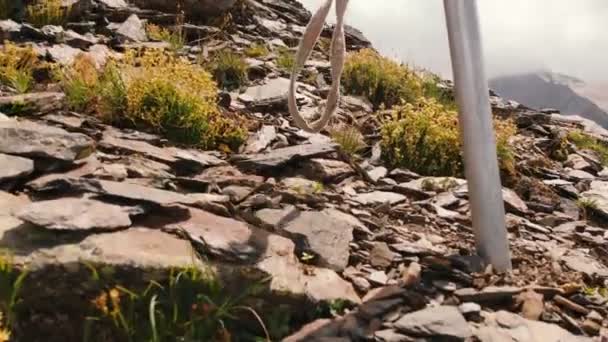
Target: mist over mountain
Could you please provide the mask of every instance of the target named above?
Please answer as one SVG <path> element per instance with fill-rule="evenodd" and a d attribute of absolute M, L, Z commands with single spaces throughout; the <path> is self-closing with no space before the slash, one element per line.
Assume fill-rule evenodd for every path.
<path fill-rule="evenodd" d="M 604 87 L 600 84 L 587 83 L 580 79 L 562 74 L 543 71 L 539 72 L 525 73 L 499 77 L 489 80 L 490 87 L 504 97 L 537 109 L 548 108 L 554 108 L 567 115 L 577 115 L 594 121 L 604 127 L 608 127 L 608 107 L 601 107 L 606 104 L 606 96 L 608 92 L 608 87 Z"/>

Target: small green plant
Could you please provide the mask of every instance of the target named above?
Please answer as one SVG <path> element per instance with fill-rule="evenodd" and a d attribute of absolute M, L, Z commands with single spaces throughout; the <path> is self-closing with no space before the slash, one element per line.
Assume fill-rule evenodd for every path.
<path fill-rule="evenodd" d="M 109 61 L 103 70 L 97 70 L 92 62 L 84 57 L 81 62 L 78 57 L 73 66 L 61 69 L 57 73 L 72 108 L 96 114 L 107 122 L 122 126 L 141 127 L 163 134 L 175 142 L 198 146 L 202 148 L 212 148 L 235 149 L 243 143 L 246 133 L 241 121 L 221 115 L 216 102 L 217 88 L 210 74 L 197 65 L 175 55 L 158 50 L 149 50 L 144 52 L 128 51 L 121 61 Z"/>
<path fill-rule="evenodd" d="M 179 50 L 184 47 L 186 43 L 186 39 L 183 30 L 179 29 L 180 26 L 170 29 L 166 28 L 153 24 L 149 24 L 146 26 L 146 30 L 149 37 L 154 40 L 166 42 L 170 44 L 172 50 Z"/>
<path fill-rule="evenodd" d="M 587 220 L 592 212 L 594 210 L 598 209 L 598 204 L 597 200 L 588 198 L 581 198 L 576 201 L 576 203 L 577 207 L 581 210 L 583 219 Z"/>
<path fill-rule="evenodd" d="M 20 302 L 20 291 L 29 272 L 17 270 L 12 261 L 12 257 L 10 253 L 4 250 L 0 252 L 0 342 L 4 341 L 8 342 L 10 340 L 11 330 L 16 322 L 16 309 Z"/>
<path fill-rule="evenodd" d="M 83 54 L 76 56 L 71 67 L 61 71 L 56 75 L 63 84 L 64 91 L 66 95 L 68 105 L 72 110 L 79 111 L 83 111 L 87 109 L 98 94 L 100 80 L 100 76 L 93 60 L 90 56 Z"/>
<path fill-rule="evenodd" d="M 0 50 L 0 83 L 9 86 L 19 93 L 25 93 L 29 91 L 33 85 L 34 81 L 33 74 L 34 70 L 41 65 L 35 52 L 32 47 L 20 47 L 12 43 L 7 41 Z"/>
<path fill-rule="evenodd" d="M 26 9 L 27 21 L 35 26 L 40 27 L 47 25 L 62 25 L 65 23 L 70 11 L 70 7 L 63 6 L 62 0 L 37 0 L 34 4 L 28 5 Z"/>
<path fill-rule="evenodd" d="M 295 57 L 294 53 L 287 48 L 282 47 L 278 49 L 278 55 L 276 61 L 277 66 L 283 71 L 286 72 L 291 72 L 295 65 Z"/>
<path fill-rule="evenodd" d="M 349 55 L 345 65 L 342 80 L 346 94 L 366 96 L 375 107 L 379 108 L 383 105 L 387 108 L 403 103 L 415 103 L 423 94 L 422 80 L 414 72 L 408 68 L 380 55 L 375 51 L 369 49 L 365 49 Z"/>
<path fill-rule="evenodd" d="M 340 125 L 329 130 L 332 138 L 340 147 L 341 151 L 352 157 L 360 151 L 366 146 L 363 135 L 360 132 L 356 127 L 343 125 Z"/>
<path fill-rule="evenodd" d="M 587 149 L 596 152 L 599 156 L 603 165 L 608 167 L 608 145 L 604 143 L 598 139 L 591 136 L 579 130 L 575 130 L 568 133 L 567 140 L 572 143 L 580 149 Z"/>
<path fill-rule="evenodd" d="M 248 66 L 243 57 L 232 52 L 225 52 L 223 51 L 215 55 L 211 64 L 211 69 L 214 79 L 220 87 L 231 90 L 236 89 L 246 84 L 248 78 L 247 74 L 248 70 Z"/>
<path fill-rule="evenodd" d="M 422 99 L 417 105 L 407 104 L 393 108 L 390 112 L 390 118 L 384 121 L 382 127 L 382 139 L 383 155 L 391 165 L 404 167 L 421 174 L 432 176 L 453 176 L 458 177 L 463 175 L 463 162 L 461 152 L 461 142 L 457 116 L 455 112 L 448 110 L 434 99 Z M 494 126 L 497 134 L 497 148 L 501 168 L 508 168 L 513 167 L 513 157 L 507 140 L 516 132 L 516 126 L 510 121 L 495 120 Z"/>
<path fill-rule="evenodd" d="M 268 49 L 265 44 L 258 43 L 254 43 L 256 44 L 253 44 L 245 50 L 245 55 L 251 58 L 255 58 L 266 57 L 270 53 Z"/>
<path fill-rule="evenodd" d="M 441 80 L 436 74 L 426 73 L 421 77 L 422 81 L 422 85 L 423 91 L 424 96 L 428 98 L 433 98 L 450 110 L 455 110 L 456 108 L 455 100 L 453 94 L 447 89 L 440 87 Z"/>
<path fill-rule="evenodd" d="M 244 304 L 246 300 L 258 294 L 264 281 L 253 285 L 243 291 L 237 298 L 228 294 L 213 271 L 207 268 L 192 267 L 172 271 L 167 283 L 162 284 L 154 281 L 141 293 L 116 285 L 105 288 L 92 301 L 93 310 L 85 330 L 85 341 L 95 341 L 92 332 L 99 325 L 113 329 L 114 338 L 123 341 L 145 341 L 160 342 L 183 341 L 230 341 L 233 334 L 237 336 L 243 332 L 239 328 L 240 313 L 252 314 L 266 334 L 264 341 L 270 341 L 268 332 L 262 320 L 252 308 Z"/>

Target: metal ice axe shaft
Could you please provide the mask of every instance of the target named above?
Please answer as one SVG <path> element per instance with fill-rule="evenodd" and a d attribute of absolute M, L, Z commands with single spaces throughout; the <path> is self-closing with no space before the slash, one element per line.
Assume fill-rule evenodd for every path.
<path fill-rule="evenodd" d="M 492 115 L 489 100 L 489 91 L 484 68 L 476 0 L 444 0 L 444 4 L 457 102 L 459 109 L 459 122 L 461 134 L 463 140 L 465 172 L 467 178 L 472 222 L 478 254 L 497 271 L 506 271 L 512 268 L 505 224 L 505 213 L 497 158 L 495 137 L 493 131 Z"/>

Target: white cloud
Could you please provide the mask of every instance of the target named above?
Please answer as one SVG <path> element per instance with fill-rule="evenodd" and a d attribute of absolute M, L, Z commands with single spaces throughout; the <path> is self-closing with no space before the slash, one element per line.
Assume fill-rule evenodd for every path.
<path fill-rule="evenodd" d="M 608 80 L 608 19 L 608 1 L 603 0 L 494 0 L 478 0 L 488 75 L 518 72 L 544 68 L 573 75 L 591 81 Z M 448 78 L 451 73 L 442 0 L 350 0 L 347 23 L 363 31 L 379 50 L 387 55 L 399 58 L 409 63 L 429 68 Z M 325 0 L 300 0 L 311 10 L 315 9 Z"/>

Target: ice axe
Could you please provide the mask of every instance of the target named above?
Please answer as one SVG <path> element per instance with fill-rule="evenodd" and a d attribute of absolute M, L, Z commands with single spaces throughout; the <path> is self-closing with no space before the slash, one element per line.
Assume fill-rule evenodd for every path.
<path fill-rule="evenodd" d="M 484 68 L 477 5 L 476 0 L 444 0 L 444 4 L 457 103 L 459 108 L 459 124 L 463 143 L 465 172 L 468 183 L 470 205 L 477 252 L 487 264 L 491 264 L 496 271 L 508 271 L 512 267 L 505 223 L 505 213 L 496 150 L 496 143 L 493 128 L 488 86 Z M 290 82 L 288 101 L 289 109 L 296 125 L 307 132 L 316 133 L 321 131 L 327 124 L 339 106 L 340 84 L 346 53 L 345 45 L 344 18 L 349 0 L 336 0 L 336 21 L 330 51 L 332 83 L 325 109 L 320 119 L 310 124 L 299 113 L 295 99 L 297 75 L 309 57 L 322 31 L 334 0 L 327 0 L 312 17 L 305 31 L 297 52 Z"/>

